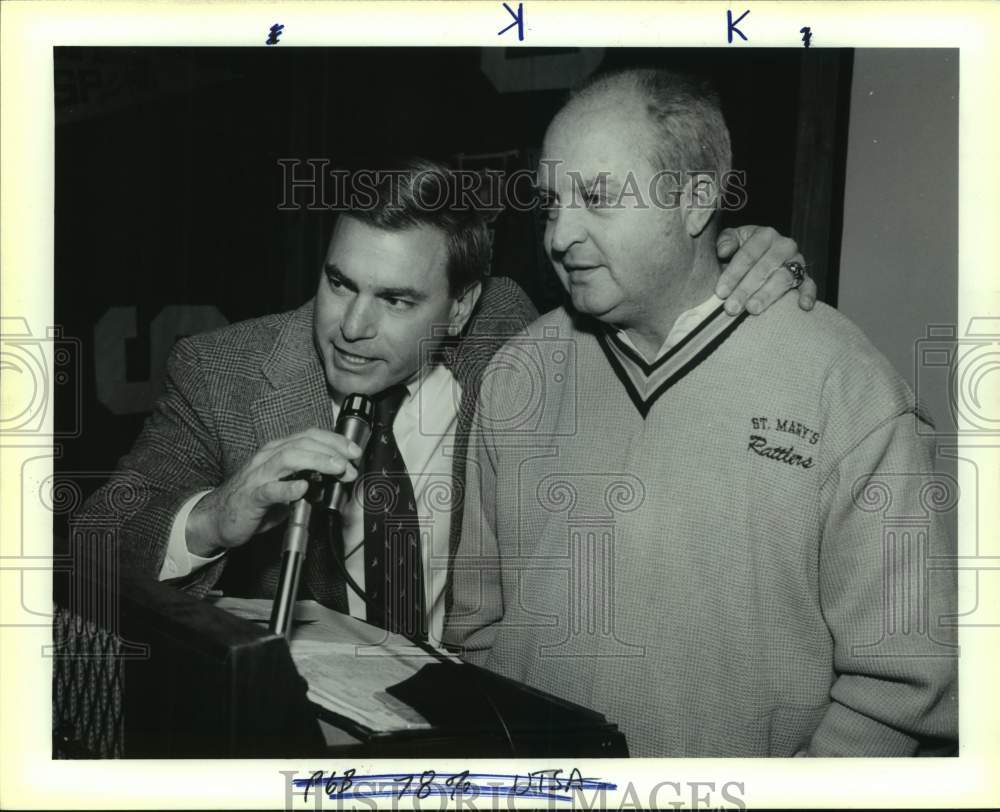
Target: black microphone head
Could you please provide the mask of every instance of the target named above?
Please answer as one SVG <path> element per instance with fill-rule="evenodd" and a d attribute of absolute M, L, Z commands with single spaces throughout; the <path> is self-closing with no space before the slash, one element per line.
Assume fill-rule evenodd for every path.
<path fill-rule="evenodd" d="M 374 416 L 374 400 L 367 395 L 359 393 L 354 393 L 344 398 L 338 418 L 336 430 L 340 433 L 340 424 L 350 418 L 357 418 L 371 426 Z"/>
<path fill-rule="evenodd" d="M 363 455 L 371 434 L 374 412 L 374 401 L 365 394 L 355 393 L 344 398 L 334 431 L 350 440 L 360 447 Z M 349 495 L 351 488 L 350 483 L 342 483 L 338 480 L 329 480 L 323 500 L 327 510 L 339 512 Z"/>

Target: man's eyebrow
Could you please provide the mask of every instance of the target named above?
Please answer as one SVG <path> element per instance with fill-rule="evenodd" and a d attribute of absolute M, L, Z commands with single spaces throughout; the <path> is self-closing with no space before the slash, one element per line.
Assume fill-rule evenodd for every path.
<path fill-rule="evenodd" d="M 424 292 L 411 287 L 388 287 L 376 289 L 375 294 L 382 298 L 408 299 L 417 302 L 421 302 L 427 299 L 427 294 Z"/>
<path fill-rule="evenodd" d="M 357 285 L 348 277 L 336 263 L 330 262 L 326 262 L 324 265 L 324 271 L 327 276 L 337 276 L 345 286 L 356 292 L 358 289 Z"/>
<path fill-rule="evenodd" d="M 603 184 L 603 188 L 611 190 L 622 188 L 622 182 L 613 177 L 611 174 L 601 173 L 596 175 L 585 177 L 573 176 L 572 179 L 575 185 L 579 180 L 579 187 L 589 192 L 593 190 L 601 184 Z M 547 194 L 553 191 L 544 183 L 540 183 L 533 178 L 531 182 L 532 190 L 537 194 Z"/>
<path fill-rule="evenodd" d="M 383 287 L 375 289 L 375 295 L 382 298 L 408 299 L 419 303 L 429 298 L 426 292 L 407 286 L 396 286 L 394 287 Z M 324 264 L 324 270 L 327 275 L 338 277 L 346 287 L 355 292 L 359 289 L 357 284 L 348 277 L 336 263 L 328 262 Z"/>
<path fill-rule="evenodd" d="M 595 187 L 607 189 L 616 189 L 621 188 L 621 182 L 608 173 L 599 173 L 599 174 L 582 178 L 582 187 L 589 191 L 595 189 Z"/>

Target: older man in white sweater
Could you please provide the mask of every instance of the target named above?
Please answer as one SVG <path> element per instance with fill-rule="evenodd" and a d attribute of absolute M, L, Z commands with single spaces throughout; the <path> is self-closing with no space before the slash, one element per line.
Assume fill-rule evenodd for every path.
<path fill-rule="evenodd" d="M 655 70 L 632 70 L 593 79 L 557 114 L 546 135 L 537 183 L 550 211 L 544 246 L 569 295 L 569 305 L 547 314 L 495 356 L 485 375 L 470 452 L 464 535 L 454 563 L 454 604 L 445 636 L 474 662 L 603 712 L 626 733 L 633 756 L 875 756 L 947 751 L 957 736 L 954 631 L 941 620 L 954 610 L 954 574 L 930 571 L 929 564 L 952 552 L 932 491 L 948 484 L 933 477 L 927 448 L 916 438 L 913 394 L 855 326 L 829 307 L 807 316 L 786 299 L 755 320 L 730 316 L 712 292 L 720 272 L 713 247 L 722 180 L 730 168 L 729 136 L 713 93 L 694 80 Z M 913 516 L 912 532 L 887 531 L 884 498 L 893 499 L 893 515 Z"/>

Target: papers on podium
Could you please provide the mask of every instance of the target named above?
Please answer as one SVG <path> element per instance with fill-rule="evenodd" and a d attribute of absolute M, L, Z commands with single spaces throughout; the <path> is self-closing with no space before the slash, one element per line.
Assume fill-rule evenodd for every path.
<path fill-rule="evenodd" d="M 413 708 L 388 694 L 386 689 L 411 677 L 435 659 L 402 637 L 322 606 L 314 601 L 301 601 L 296 604 L 290 648 L 296 667 L 309 686 L 307 695 L 311 701 L 370 730 L 384 732 L 429 729 L 432 725 Z M 272 600 L 223 597 L 213 600 L 216 606 L 252 622 L 269 623 Z M 458 658 L 439 649 L 442 657 L 459 662 Z"/>

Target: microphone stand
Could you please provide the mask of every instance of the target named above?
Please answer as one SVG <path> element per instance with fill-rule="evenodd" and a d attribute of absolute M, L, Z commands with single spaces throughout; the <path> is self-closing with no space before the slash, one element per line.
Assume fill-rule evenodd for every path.
<path fill-rule="evenodd" d="M 313 504 L 322 501 L 327 511 L 339 512 L 349 495 L 350 487 L 337 480 L 329 480 L 316 471 L 303 471 L 294 478 L 306 478 L 310 484 L 304 496 L 293 503 L 284 537 L 281 567 L 270 620 L 270 631 L 290 639 L 295 605 L 300 579 L 308 545 Z M 374 408 L 371 398 L 360 394 L 351 394 L 343 403 L 335 431 L 353 442 L 364 450 L 370 437 Z"/>
<path fill-rule="evenodd" d="M 273 604 L 270 622 L 270 632 L 290 638 L 295 605 L 303 565 L 309 541 L 309 530 L 311 522 L 312 504 L 322 493 L 316 485 L 322 485 L 322 477 L 315 472 L 309 472 L 310 486 L 305 495 L 293 503 L 284 537 L 282 560 L 277 590 Z"/>

